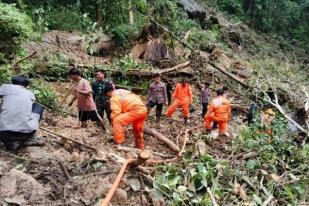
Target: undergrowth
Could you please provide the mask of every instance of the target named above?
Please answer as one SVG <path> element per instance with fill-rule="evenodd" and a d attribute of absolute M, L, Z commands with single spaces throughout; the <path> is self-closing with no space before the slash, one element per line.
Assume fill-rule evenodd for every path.
<path fill-rule="evenodd" d="M 228 204 L 232 205 L 236 204 L 245 205 L 262 205 L 267 196 L 261 191 L 263 187 L 269 194 L 274 196 L 277 205 L 298 205 L 309 200 L 308 175 L 309 177 L 309 144 L 301 146 L 295 143 L 293 136 L 288 130 L 286 120 L 277 114 L 270 127 L 273 133 L 268 135 L 265 131 L 266 125 L 260 122 L 258 122 L 243 130 L 239 135 L 231 144 L 230 151 L 225 153 L 221 158 L 215 157 L 211 155 L 211 148 L 208 154 L 202 156 L 198 156 L 188 151 L 186 158 L 182 162 L 170 164 L 159 168 L 161 174 L 155 179 L 154 188 L 157 192 L 168 200 L 169 205 L 213 205 L 206 188 L 210 188 L 215 197 L 220 205 Z M 253 158 L 246 161 L 233 158 L 238 154 L 248 153 L 253 151 L 258 152 L 258 157 Z M 243 185 L 245 196 L 240 197 L 240 195 L 235 193 L 235 187 L 238 183 Z M 243 181 L 243 177 L 247 177 L 258 190 L 254 190 Z M 204 137 L 198 137 L 204 139 Z"/>

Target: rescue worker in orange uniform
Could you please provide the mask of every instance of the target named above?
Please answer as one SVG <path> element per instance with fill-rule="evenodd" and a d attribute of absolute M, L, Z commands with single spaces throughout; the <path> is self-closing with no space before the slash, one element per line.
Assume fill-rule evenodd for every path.
<path fill-rule="evenodd" d="M 133 132 L 135 139 L 135 146 L 139 149 L 144 149 L 143 129 L 144 129 L 145 120 L 147 116 L 147 109 L 140 97 L 134 94 L 129 91 L 121 89 L 115 90 L 112 84 L 108 84 L 105 89 L 105 94 L 110 98 L 111 116 L 114 133 L 114 140 L 116 144 L 121 144 L 125 142 L 125 135 L 123 127 L 132 124 L 133 126 Z"/>
<path fill-rule="evenodd" d="M 192 92 L 190 84 L 189 84 L 185 78 L 183 78 L 181 82 L 177 84 L 174 92 L 172 96 L 172 98 L 174 102 L 168 107 L 166 115 L 170 118 L 179 106 L 180 107 L 182 108 L 183 115 L 185 120 L 185 124 L 187 124 L 189 115 L 189 107 L 192 102 Z"/>
<path fill-rule="evenodd" d="M 210 105 L 208 106 L 208 110 L 205 116 L 205 126 L 207 130 L 211 130 L 212 128 L 212 123 L 214 122 L 218 123 L 219 129 L 219 135 L 226 134 L 228 126 L 228 122 L 230 118 L 231 114 L 231 107 L 230 103 L 224 96 L 224 91 L 223 89 L 219 89 L 215 92 L 217 93 L 217 97 L 211 101 Z"/>

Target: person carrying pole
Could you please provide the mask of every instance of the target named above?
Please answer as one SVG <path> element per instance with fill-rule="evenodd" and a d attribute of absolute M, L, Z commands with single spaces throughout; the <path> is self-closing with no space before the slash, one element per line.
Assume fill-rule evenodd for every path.
<path fill-rule="evenodd" d="M 189 107 L 192 102 L 193 97 L 192 96 L 192 92 L 190 84 L 187 81 L 183 76 L 181 83 L 179 83 L 177 84 L 174 92 L 172 96 L 173 102 L 171 106 L 169 106 L 166 114 L 168 118 L 171 118 L 173 113 L 175 112 L 178 107 L 181 107 L 182 109 L 183 114 L 185 122 L 186 125 L 188 123 L 189 113 Z"/>
<path fill-rule="evenodd" d="M 79 69 L 77 68 L 71 68 L 68 73 L 71 79 L 76 83 L 77 83 L 74 89 L 74 96 L 70 102 L 69 105 L 71 107 L 75 100 L 77 100 L 77 107 L 79 111 L 79 121 L 81 121 L 81 125 L 82 129 L 87 127 L 87 122 L 88 120 L 95 121 L 99 121 L 98 115 L 96 110 L 96 106 L 93 99 L 92 93 L 92 89 L 89 82 L 85 79 L 81 77 L 81 73 Z"/>
<path fill-rule="evenodd" d="M 140 97 L 136 95 L 129 91 L 121 89 L 116 90 L 112 84 L 108 84 L 105 89 L 105 95 L 110 97 L 111 116 L 114 133 L 114 142 L 117 144 L 124 144 L 125 140 L 124 128 L 122 127 L 132 124 L 133 126 L 133 134 L 135 138 L 135 146 L 139 149 L 144 150 L 144 143 L 143 134 L 144 126 L 147 115 L 147 109 Z"/>

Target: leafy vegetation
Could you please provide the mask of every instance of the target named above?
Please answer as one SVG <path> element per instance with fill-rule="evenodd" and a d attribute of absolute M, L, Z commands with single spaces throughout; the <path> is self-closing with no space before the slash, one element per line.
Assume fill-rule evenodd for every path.
<path fill-rule="evenodd" d="M 238 196 L 233 190 L 236 184 L 244 182 L 243 177 L 247 177 L 257 188 L 263 187 L 276 198 L 278 205 L 297 205 L 302 201 L 308 201 L 308 180 L 308 160 L 309 144 L 301 146 L 297 144 L 288 129 L 286 120 L 277 114 L 270 127 L 259 121 L 242 131 L 238 137 L 232 142 L 232 149 L 221 154 L 220 158 L 213 156 L 211 147 L 209 153 L 202 156 L 196 156 L 193 150 L 181 164 L 171 164 L 161 168 L 162 174 L 155 179 L 154 187 L 158 193 L 166 197 L 169 201 L 169 205 L 212 205 L 209 195 L 206 191 L 207 187 L 211 188 L 214 195 L 220 202 L 224 203 L 228 202 L 231 203 L 237 201 L 238 197 L 242 199 L 244 205 L 260 205 L 267 198 L 263 192 L 258 192 L 253 190 L 248 185 L 244 188 L 247 198 Z M 234 154 L 244 154 L 253 151 L 258 152 L 258 157 L 243 161 L 233 158 Z M 214 140 L 207 140 L 206 135 L 199 138 L 209 142 Z M 264 132 L 266 128 L 271 129 L 272 133 Z"/>
<path fill-rule="evenodd" d="M 0 3 L 0 31 L 1 29 L 0 36 L 0 64 L 6 62 L 6 59 L 12 59 L 21 48 L 21 43 L 26 40 L 33 36 L 34 33 L 32 27 L 33 25 L 31 19 L 27 15 L 23 13 L 19 10 L 13 5 L 3 4 L 5 3 Z"/>
<path fill-rule="evenodd" d="M 308 21 L 309 13 L 309 2 L 305 0 L 299 0 L 295 1 L 291 0 L 274 1 L 260 0 L 218 0 L 217 4 L 220 9 L 227 12 L 237 18 L 249 23 L 252 27 L 264 32 L 271 33 L 277 33 L 286 38 L 282 41 L 287 41 L 287 38 L 292 39 L 296 39 L 300 41 L 303 46 L 309 51 L 309 25 Z"/>
<path fill-rule="evenodd" d="M 37 99 L 37 103 L 38 102 L 46 107 L 51 109 L 56 107 L 57 106 L 58 100 L 56 92 L 46 83 L 43 81 L 38 81 L 40 80 L 33 82 L 33 84 L 31 84 L 31 89 L 35 95 Z"/>

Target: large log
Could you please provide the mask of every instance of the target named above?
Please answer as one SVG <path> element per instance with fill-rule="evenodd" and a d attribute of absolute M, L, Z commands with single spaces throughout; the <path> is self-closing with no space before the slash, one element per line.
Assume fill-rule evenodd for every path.
<path fill-rule="evenodd" d="M 175 152 L 179 153 L 180 149 L 177 145 L 176 145 L 170 140 L 164 136 L 160 133 L 152 129 L 145 127 L 144 129 L 144 133 L 148 134 L 154 137 L 160 141 L 164 143 Z"/>

